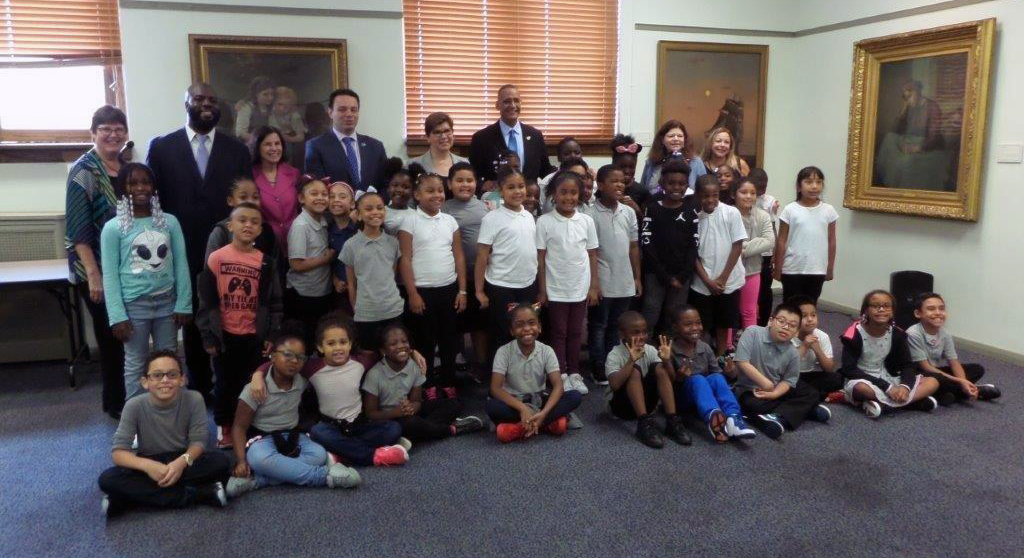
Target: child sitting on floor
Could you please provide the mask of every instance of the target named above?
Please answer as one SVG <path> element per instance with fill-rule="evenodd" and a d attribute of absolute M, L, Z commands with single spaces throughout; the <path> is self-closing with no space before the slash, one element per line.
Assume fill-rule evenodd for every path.
<path fill-rule="evenodd" d="M 556 437 L 564 434 L 568 427 L 568 415 L 581 404 L 582 396 L 578 391 L 564 390 L 557 359 L 552 348 L 537 340 L 541 331 L 540 320 L 536 309 L 532 305 L 520 304 L 510 311 L 511 333 L 515 339 L 500 347 L 495 355 L 490 386 L 490 395 L 485 404 L 486 413 L 497 426 L 497 439 L 503 443 L 529 438 L 543 430 Z"/>
<path fill-rule="evenodd" d="M 827 333 L 817 328 L 818 322 L 816 303 L 810 297 L 799 295 L 791 298 L 787 303 L 799 309 L 801 313 L 800 331 L 792 340 L 792 344 L 798 349 L 800 380 L 809 384 L 818 390 L 823 400 L 831 394 L 843 388 L 843 377 L 836 371 L 837 367 L 833 357 L 833 351 L 830 338 Z M 838 399 L 833 396 L 830 401 Z"/>
<path fill-rule="evenodd" d="M 226 455 L 218 451 L 204 452 L 208 435 L 206 410 L 201 393 L 184 389 L 186 380 L 182 372 L 180 360 L 173 351 L 159 350 L 150 354 L 146 361 L 141 381 L 142 387 L 148 392 L 132 398 L 125 404 L 113 442 L 112 459 L 115 465 L 101 473 L 98 483 L 103 492 L 102 509 L 107 516 L 113 516 L 135 505 L 176 508 L 202 503 L 224 507 L 227 501 L 222 482 L 227 480 L 230 465 Z M 135 437 L 139 444 L 136 452 L 131 449 Z"/>

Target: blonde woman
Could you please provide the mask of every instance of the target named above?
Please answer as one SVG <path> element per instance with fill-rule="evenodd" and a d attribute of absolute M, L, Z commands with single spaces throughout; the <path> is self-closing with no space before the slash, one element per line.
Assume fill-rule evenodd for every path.
<path fill-rule="evenodd" d="M 735 140 L 731 132 L 726 127 L 719 127 L 712 130 L 704 147 L 701 157 L 709 172 L 714 173 L 722 165 L 738 169 L 743 177 L 750 173 L 750 167 L 737 153 Z"/>

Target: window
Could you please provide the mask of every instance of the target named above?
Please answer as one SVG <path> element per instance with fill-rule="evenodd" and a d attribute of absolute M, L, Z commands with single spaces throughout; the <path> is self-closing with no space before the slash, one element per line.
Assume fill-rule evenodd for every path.
<path fill-rule="evenodd" d="M 618 36 L 618 0 L 404 0 L 405 50 L 406 134 L 410 144 L 425 144 L 423 125 L 425 117 L 436 110 L 448 113 L 455 121 L 456 143 L 467 144 L 473 132 L 497 120 L 498 114 L 494 106 L 498 88 L 505 83 L 517 84 L 523 101 L 523 120 L 544 131 L 546 142 L 552 145 L 562 137 L 572 134 L 583 144 L 605 144 L 614 133 Z"/>
<path fill-rule="evenodd" d="M 0 142 L 72 142 L 89 140 L 88 128 L 93 112 L 104 103 L 123 107 L 123 94 L 121 90 L 120 41 L 116 0 L 0 0 L 0 83 L 5 84 L 0 90 Z"/>

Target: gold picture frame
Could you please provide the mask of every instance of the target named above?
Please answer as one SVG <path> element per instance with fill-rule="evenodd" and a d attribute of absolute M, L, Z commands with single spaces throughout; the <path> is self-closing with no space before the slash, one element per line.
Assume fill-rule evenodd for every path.
<path fill-rule="evenodd" d="M 763 166 L 766 88 L 769 50 L 767 45 L 697 42 L 658 41 L 658 54 L 655 129 L 671 118 L 679 120 L 686 126 L 694 145 L 695 153 L 700 154 L 707 134 L 714 128 L 723 124 L 739 137 L 737 151 L 747 162 L 751 168 Z M 738 135 L 734 129 L 737 113 L 740 119 Z"/>
<path fill-rule="evenodd" d="M 988 98 L 996 19 L 992 18 L 859 41 L 854 46 L 854 54 L 844 208 L 977 222 L 979 212 Z"/>

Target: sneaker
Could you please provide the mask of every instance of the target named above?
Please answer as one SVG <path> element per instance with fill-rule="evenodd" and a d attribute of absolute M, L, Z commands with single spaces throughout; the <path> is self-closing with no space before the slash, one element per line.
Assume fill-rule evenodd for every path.
<path fill-rule="evenodd" d="M 525 430 L 520 423 L 516 422 L 517 423 L 501 423 L 496 426 L 496 435 L 500 443 L 507 443 L 523 439 L 525 434 Z"/>
<path fill-rule="evenodd" d="M 219 426 L 218 428 L 217 445 L 218 449 L 229 449 L 233 447 L 233 444 L 230 426 Z"/>
<path fill-rule="evenodd" d="M 453 433 L 455 435 L 460 435 L 478 432 L 484 429 L 483 421 L 479 417 L 473 416 L 457 417 L 452 425 Z"/>
<path fill-rule="evenodd" d="M 779 417 L 774 414 L 759 414 L 756 418 L 760 428 L 765 435 L 772 439 L 776 439 L 782 436 L 782 434 L 786 431 Z"/>
<path fill-rule="evenodd" d="M 730 438 L 745 439 L 749 439 L 756 438 L 757 434 L 753 429 L 748 426 L 742 416 L 738 415 L 727 417 L 726 426 L 726 432 Z"/>
<path fill-rule="evenodd" d="M 409 459 L 408 453 L 405 448 L 400 445 L 392 445 L 377 448 L 374 453 L 373 460 L 373 466 L 384 467 L 404 465 Z"/>
<path fill-rule="evenodd" d="M 336 464 L 329 467 L 327 475 L 327 486 L 330 488 L 355 488 L 362 482 L 359 474 L 355 469 L 340 464 Z"/>
<path fill-rule="evenodd" d="M 403 447 L 407 452 L 411 451 L 413 446 L 412 442 L 408 439 L 404 437 L 400 437 L 396 442 L 396 445 Z"/>
<path fill-rule="evenodd" d="M 225 507 L 227 504 L 227 494 L 222 483 L 218 481 L 207 485 L 196 487 L 196 493 L 195 502 L 202 503 L 216 507 Z"/>
<path fill-rule="evenodd" d="M 938 407 L 938 401 L 933 396 L 929 396 L 925 398 L 918 401 L 913 404 L 914 409 L 919 410 L 925 412 L 930 412 L 934 410 Z"/>
<path fill-rule="evenodd" d="M 569 385 L 572 386 L 568 389 L 572 389 L 578 391 L 582 395 L 587 395 L 589 392 L 584 380 L 580 374 L 575 373 L 568 376 Z"/>
<path fill-rule="evenodd" d="M 992 384 L 977 384 L 976 386 L 978 390 L 978 400 L 987 401 L 1001 397 L 1001 390 Z"/>
<path fill-rule="evenodd" d="M 692 444 L 692 439 L 686 431 L 681 417 L 677 414 L 666 415 L 666 420 L 665 435 L 670 439 L 683 446 L 688 446 Z"/>
<path fill-rule="evenodd" d="M 549 434 L 553 436 L 559 436 L 564 435 L 568 428 L 568 419 L 566 416 L 562 416 L 548 424 L 544 429 Z"/>
<path fill-rule="evenodd" d="M 873 419 L 878 419 L 882 414 L 882 407 L 880 403 L 876 401 L 872 400 L 868 400 L 863 402 L 861 406 L 866 416 Z"/>
<path fill-rule="evenodd" d="M 825 403 L 837 403 L 841 402 L 845 400 L 845 392 L 841 390 L 837 390 L 827 394 L 825 398 Z"/>
<path fill-rule="evenodd" d="M 584 424 L 574 411 L 568 415 L 568 423 L 567 427 L 571 430 L 575 430 L 582 429 Z"/>
<path fill-rule="evenodd" d="M 723 443 L 727 442 L 730 436 L 727 429 L 727 419 L 722 411 L 715 409 L 709 416 L 707 423 L 708 428 L 712 438 L 717 443 Z"/>
<path fill-rule="evenodd" d="M 427 401 L 435 400 L 439 398 L 438 388 L 435 386 L 424 389 L 424 399 Z"/>
<path fill-rule="evenodd" d="M 448 399 L 457 399 L 457 389 L 453 386 L 443 387 L 443 392 Z"/>
<path fill-rule="evenodd" d="M 957 398 L 954 394 L 947 391 L 942 391 L 941 393 L 937 393 L 935 397 L 937 400 L 939 405 L 944 407 L 948 407 L 952 405 L 956 402 Z M 979 399 L 980 397 L 980 389 L 979 391 Z"/>
<path fill-rule="evenodd" d="M 331 452 L 327 452 L 328 457 L 327 458 L 327 466 L 329 467 L 333 465 L 343 463 L 342 458 L 336 454 Z"/>
<path fill-rule="evenodd" d="M 823 404 L 819 404 L 812 408 L 808 414 L 808 418 L 818 422 L 825 423 L 831 419 L 832 414 L 829 408 Z"/>
<path fill-rule="evenodd" d="M 652 448 L 659 449 L 664 446 L 664 439 L 658 432 L 656 426 L 650 414 L 638 418 L 636 435 L 644 445 Z"/>
<path fill-rule="evenodd" d="M 226 492 L 227 497 L 233 499 L 245 493 L 259 488 L 254 476 L 244 477 L 237 477 L 233 476 L 227 481 Z"/>
<path fill-rule="evenodd" d="M 101 500 L 101 513 L 105 516 L 109 517 L 112 515 L 111 510 L 111 505 L 109 497 L 110 496 L 104 495 Z"/>

